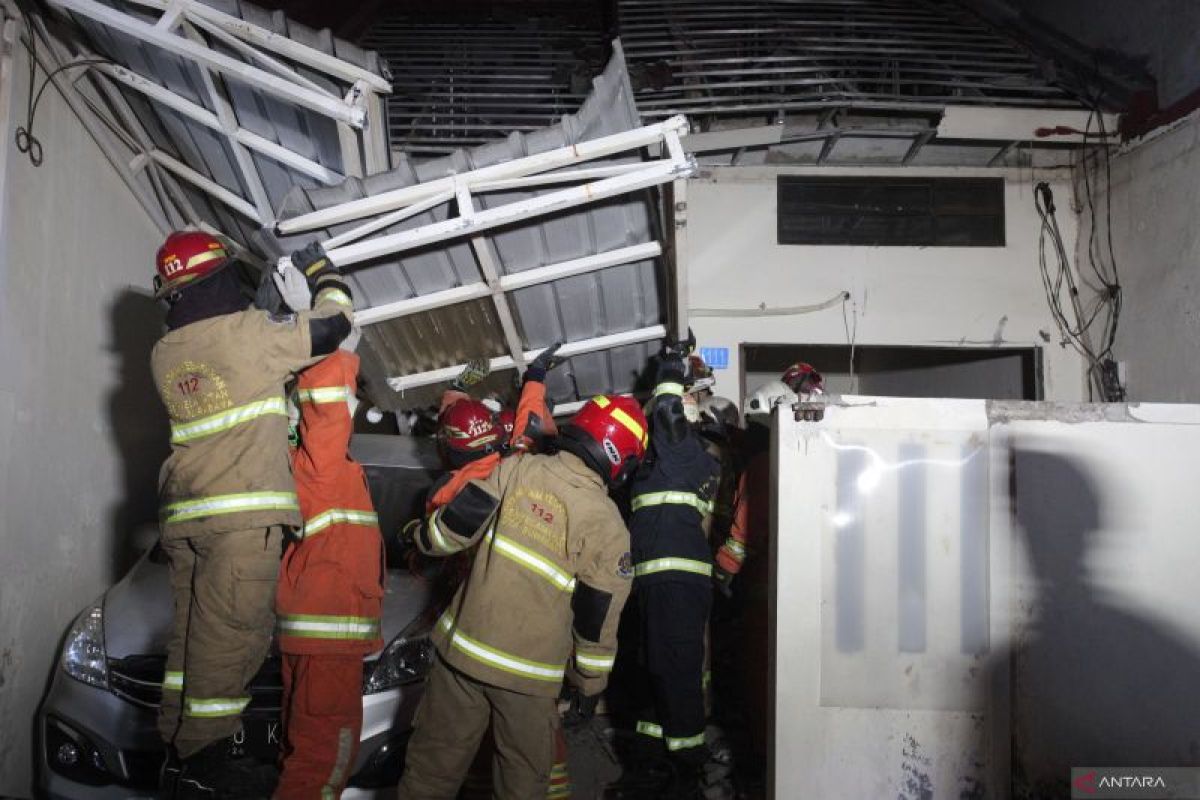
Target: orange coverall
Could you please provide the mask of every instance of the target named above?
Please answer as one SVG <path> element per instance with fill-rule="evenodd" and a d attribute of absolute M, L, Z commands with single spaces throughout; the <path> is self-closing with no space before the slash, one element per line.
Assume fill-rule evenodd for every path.
<path fill-rule="evenodd" d="M 339 795 L 350 776 L 362 729 L 362 656 L 383 648 L 380 627 L 384 581 L 383 544 L 363 470 L 347 453 L 353 424 L 346 401 L 355 391 L 359 360 L 355 354 L 341 350 L 300 374 L 297 391 L 301 414 L 293 471 L 304 524 L 299 539 L 291 542 L 284 553 L 276 596 L 279 647 L 283 657 L 285 746 L 281 779 L 275 797 L 281 800 L 318 800 Z"/>
<path fill-rule="evenodd" d="M 557 436 L 557 428 L 545 400 L 545 387 L 542 381 L 526 381 L 522 388 L 518 403 L 510 447 L 516 450 L 531 450 L 536 442 L 526 433 L 536 421 L 545 436 Z M 470 481 L 487 478 L 503 458 L 501 452 L 494 452 L 471 462 L 453 472 L 431 494 L 426 503 L 426 515 L 450 502 Z M 491 755 L 495 746 L 489 730 L 467 777 L 460 796 L 462 800 L 484 800 L 491 797 L 492 787 L 491 775 L 492 763 Z M 569 800 L 572 794 L 567 764 L 567 751 L 565 738 L 560 727 L 555 736 L 555 758 L 547 794 L 548 800 Z M 444 411 L 450 404 L 470 396 L 452 389 L 443 394 L 440 410 Z"/>

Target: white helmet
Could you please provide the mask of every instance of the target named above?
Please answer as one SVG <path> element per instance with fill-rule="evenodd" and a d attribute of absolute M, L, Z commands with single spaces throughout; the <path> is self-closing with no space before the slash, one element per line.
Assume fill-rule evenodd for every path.
<path fill-rule="evenodd" d="M 775 407 L 782 404 L 790 404 L 796 402 L 799 397 L 781 381 L 775 380 L 761 386 L 747 398 L 745 409 L 747 415 L 756 414 L 770 414 Z"/>

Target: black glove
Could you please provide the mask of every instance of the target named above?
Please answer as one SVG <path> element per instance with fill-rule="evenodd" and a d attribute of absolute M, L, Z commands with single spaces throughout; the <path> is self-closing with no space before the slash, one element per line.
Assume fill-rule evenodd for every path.
<path fill-rule="evenodd" d="M 686 359 L 695 350 L 696 344 L 696 339 L 693 333 L 689 326 L 687 339 L 682 341 L 674 338 L 668 338 L 664 343 L 663 355 L 664 359 L 672 357 L 676 357 L 680 359 Z"/>
<path fill-rule="evenodd" d="M 320 242 L 314 241 L 303 248 L 292 253 L 291 258 L 293 265 L 304 274 L 310 285 L 314 287 L 318 278 L 329 273 L 337 274 L 338 270 L 328 258 Z"/>
<path fill-rule="evenodd" d="M 660 357 L 657 367 L 656 378 L 656 384 L 661 384 L 665 382 L 676 383 L 686 386 L 688 382 L 687 377 L 687 362 L 680 356 L 668 353 Z"/>
<path fill-rule="evenodd" d="M 558 341 L 543 350 L 527 367 L 524 377 L 525 381 L 543 382 L 548 372 L 563 363 L 564 359 L 556 356 L 557 351 L 562 347 L 563 341 Z"/>
<path fill-rule="evenodd" d="M 732 582 L 735 576 L 719 566 L 714 567 L 713 578 L 714 588 L 727 600 L 732 599 L 733 594 L 732 589 Z"/>
<path fill-rule="evenodd" d="M 565 686 L 561 696 L 570 704 L 563 716 L 563 727 L 570 729 L 579 727 L 585 724 L 593 718 L 600 698 L 599 694 L 588 696 L 573 686 Z"/>

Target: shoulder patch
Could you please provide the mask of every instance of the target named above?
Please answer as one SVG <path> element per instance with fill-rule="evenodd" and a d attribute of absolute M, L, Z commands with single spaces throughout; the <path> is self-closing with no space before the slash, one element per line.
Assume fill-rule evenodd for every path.
<path fill-rule="evenodd" d="M 617 576 L 624 579 L 631 579 L 634 575 L 634 565 L 632 559 L 631 553 L 627 551 L 621 555 L 618 561 L 616 571 Z"/>

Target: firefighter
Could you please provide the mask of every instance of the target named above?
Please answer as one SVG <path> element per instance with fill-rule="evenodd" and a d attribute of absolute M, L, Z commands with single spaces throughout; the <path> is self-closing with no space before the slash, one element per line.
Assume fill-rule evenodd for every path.
<path fill-rule="evenodd" d="M 516 452 L 538 452 L 547 439 L 557 436 L 557 430 L 545 398 L 545 376 L 563 362 L 556 354 L 563 342 L 556 342 L 541 352 L 526 368 L 517 410 L 503 409 L 494 416 L 484 403 L 470 399 L 467 389 L 488 375 L 486 362 L 469 364 L 443 395 L 438 434 L 443 461 L 453 472 L 447 473 L 432 490 L 426 504 L 426 514 L 448 503 L 472 480 L 487 478 L 503 456 Z M 491 763 L 495 740 L 489 730 L 465 779 L 462 800 L 478 797 L 490 797 L 492 793 Z M 565 737 L 560 726 L 555 732 L 555 757 L 547 794 L 548 800 L 569 800 L 571 792 Z"/>
<path fill-rule="evenodd" d="M 705 741 L 705 698 L 703 686 L 706 630 L 712 602 L 712 553 L 703 528 L 704 518 L 711 513 L 721 469 L 685 417 L 684 403 L 686 358 L 693 343 L 669 343 L 660 359 L 651 420 L 651 452 L 632 484 L 630 530 L 642 648 L 654 709 L 636 722 L 637 736 L 653 750 L 664 751 L 675 765 L 677 780 L 674 789 L 678 796 L 691 797 L 698 789 L 699 771 L 709 757 Z"/>
<path fill-rule="evenodd" d="M 348 454 L 353 422 L 359 358 L 345 348 L 301 373 L 295 395 L 300 407 L 299 440 L 293 468 L 304 526 L 288 544 L 283 559 L 276 596 L 278 642 L 283 664 L 282 715 L 285 729 L 283 770 L 275 796 L 282 800 L 323 800 L 341 795 L 356 756 L 362 725 L 362 657 L 383 647 L 380 631 L 382 598 L 384 593 L 383 543 L 363 470 Z"/>
<path fill-rule="evenodd" d="M 434 511 L 415 532 L 418 548 L 431 555 L 448 555 L 480 543 L 471 572 L 436 625 L 433 637 L 438 655 L 417 715 L 399 794 L 400 799 L 453 799 L 490 723 L 496 741 L 494 796 L 503 800 L 529 800 L 547 795 L 558 717 L 556 701 L 565 678 L 572 708 L 583 719 L 592 713 L 614 663 L 617 623 L 633 577 L 628 534 L 608 491 L 627 480 L 643 457 L 647 440 L 645 419 L 636 403 L 628 398 L 601 396 L 591 399 L 562 431 L 555 455 L 520 453 L 502 461 L 486 479 L 470 481 L 450 502 Z"/>
<path fill-rule="evenodd" d="M 283 385 L 290 375 L 331 354 L 352 329 L 352 295 L 317 243 L 297 252 L 280 283 L 317 294 L 314 309 L 294 314 L 271 314 L 250 306 L 226 244 L 204 232 L 176 232 L 170 235 L 157 254 L 156 296 L 168 302 L 167 332 L 154 347 L 151 358 L 153 377 L 170 418 L 172 451 L 160 473 L 162 545 L 168 559 L 175 607 L 159 717 L 159 732 L 172 751 L 164 770 L 164 789 L 202 797 L 256 795 L 265 780 L 251 759 L 234 757 L 241 713 L 250 701 L 246 688 L 267 654 L 274 625 L 273 600 L 285 526 L 298 527 L 302 522 L 288 459 L 288 421 Z"/>

